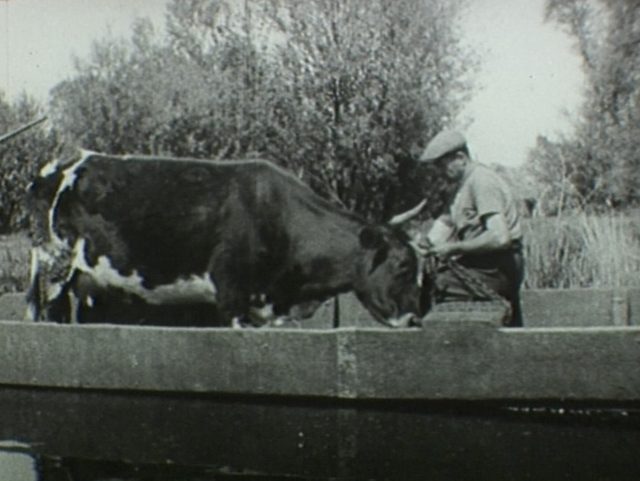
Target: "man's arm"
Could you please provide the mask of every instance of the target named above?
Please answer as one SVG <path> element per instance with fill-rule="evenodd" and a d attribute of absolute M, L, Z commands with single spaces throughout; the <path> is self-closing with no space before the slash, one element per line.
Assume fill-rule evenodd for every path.
<path fill-rule="evenodd" d="M 454 228 L 448 215 L 442 215 L 436 219 L 432 225 L 427 235 L 428 240 L 434 245 L 442 244 L 448 242 L 452 236 L 454 231 Z"/>
<path fill-rule="evenodd" d="M 437 254 L 446 257 L 454 255 L 485 253 L 507 248 L 511 242 L 511 238 L 505 217 L 502 213 L 493 213 L 486 216 L 484 219 L 486 230 L 477 237 L 471 239 L 444 243 L 434 245 L 432 250 Z"/>

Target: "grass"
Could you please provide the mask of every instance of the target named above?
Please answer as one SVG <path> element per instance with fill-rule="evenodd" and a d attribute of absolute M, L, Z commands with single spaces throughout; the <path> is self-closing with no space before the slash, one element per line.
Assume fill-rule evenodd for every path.
<path fill-rule="evenodd" d="M 23 234 L 12 234 L 10 235 L 0 236 L 0 294 L 11 292 L 20 292 L 26 290 L 29 282 L 30 250 L 30 242 L 27 236 Z"/>
<path fill-rule="evenodd" d="M 613 214 L 598 216 L 580 213 L 570 216 L 526 219 L 524 223 L 526 273 L 525 288 L 576 288 L 587 287 L 604 288 L 640 286 L 640 218 Z"/>

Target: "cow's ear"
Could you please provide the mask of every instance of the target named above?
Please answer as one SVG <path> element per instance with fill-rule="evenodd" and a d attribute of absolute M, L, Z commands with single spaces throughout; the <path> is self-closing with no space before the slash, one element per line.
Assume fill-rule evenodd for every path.
<path fill-rule="evenodd" d="M 371 273 L 382 263 L 387 259 L 389 246 L 385 240 L 382 231 L 378 228 L 367 226 L 360 231 L 360 243 L 363 248 L 376 251 L 371 264 L 369 271 Z"/>
<path fill-rule="evenodd" d="M 366 226 L 360 231 L 359 238 L 361 246 L 366 249 L 376 249 L 380 247 L 384 242 L 384 238 L 380 230 L 370 226 Z"/>
<path fill-rule="evenodd" d="M 389 248 L 388 244 L 383 243 L 376 251 L 371 264 L 370 268 L 369 273 L 372 273 L 380 265 L 387 260 L 388 256 Z"/>

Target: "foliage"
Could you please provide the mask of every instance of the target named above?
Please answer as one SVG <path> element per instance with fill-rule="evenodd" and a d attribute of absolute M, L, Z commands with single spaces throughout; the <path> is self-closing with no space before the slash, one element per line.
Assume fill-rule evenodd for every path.
<path fill-rule="evenodd" d="M 6 235 L 0 235 L 0 295 L 10 292 L 23 292 L 28 288 L 29 280 L 29 261 L 31 244 L 28 238 L 22 233 Z"/>
<path fill-rule="evenodd" d="M 193 124 L 198 122 L 198 112 L 189 112 L 193 107 L 202 104 L 202 100 L 189 93 L 202 91 L 203 87 L 197 84 L 202 80 L 197 70 L 188 70 L 189 66 L 167 48 L 156 45 L 152 26 L 147 21 L 139 21 L 135 28 L 131 44 L 119 39 L 106 38 L 99 42 L 94 42 L 89 60 L 76 60 L 77 76 L 58 85 L 53 89 L 51 108 L 55 123 L 69 142 L 88 149 L 116 154 L 132 153 L 155 154 L 180 154 L 184 144 L 190 145 L 197 134 Z"/>
<path fill-rule="evenodd" d="M 234 2 L 219 0 L 173 0 L 167 7 L 167 37 L 159 38 L 148 21 L 138 21 L 130 43 L 108 37 L 96 43 L 89 58 L 77 61 L 77 75 L 55 88 L 51 110 L 66 140 L 89 149 L 114 153 L 149 153 L 205 158 L 240 158 L 259 154 L 290 169 L 320 193 L 372 219 L 382 220 L 418 201 L 422 194 L 441 202 L 444 194 L 435 187 L 429 171 L 417 170 L 412 157 L 431 136 L 457 114 L 470 89 L 469 72 L 473 65 L 467 52 L 461 49 L 455 21 L 462 2 L 410 0 L 395 1 L 281 0 Z"/>
<path fill-rule="evenodd" d="M 35 175 L 40 166 L 48 162 L 58 143 L 56 134 L 52 131 L 47 132 L 40 127 L 35 127 L 0 144 L 0 234 L 27 228 L 28 218 L 24 197 L 28 183 Z M 0 134 L 5 134 L 42 116 L 42 109 L 35 101 L 25 96 L 21 96 L 11 105 L 0 96 Z"/>
<path fill-rule="evenodd" d="M 582 59 L 587 83 L 585 100 L 580 116 L 575 119 L 575 135 L 553 143 L 542 136 L 531 156 L 532 169 L 547 186 L 557 204 L 599 209 L 617 208 L 640 204 L 640 195 L 636 186 L 640 180 L 640 108 L 640 51 L 637 47 L 640 30 L 640 3 L 634 0 L 547 0 L 547 18 L 560 24 L 575 39 L 576 48 Z M 551 178 L 552 170 L 561 175 L 555 182 Z M 555 210 L 564 208 L 556 205 Z"/>
<path fill-rule="evenodd" d="M 583 208 L 589 199 L 585 199 L 574 182 L 577 177 L 579 170 L 575 164 L 574 157 L 576 144 L 569 141 L 554 142 L 543 136 L 538 136 L 534 152 L 533 161 L 527 168 L 528 172 L 535 178 L 538 184 L 542 186 L 539 190 L 537 202 L 539 212 L 549 215 L 560 216 L 565 212 Z"/>
<path fill-rule="evenodd" d="M 290 163 L 317 189 L 352 209 L 382 220 L 419 199 L 440 194 L 428 180 L 428 172 L 416 171 L 411 160 L 422 145 L 457 114 L 468 87 L 464 75 L 471 63 L 458 44 L 454 21 L 459 2 L 426 2 L 411 0 L 388 2 L 383 0 L 343 2 L 335 0 L 316 0 L 309 2 L 293 0 L 288 2 L 272 1 L 269 16 L 281 36 L 277 49 L 276 60 L 282 81 L 279 110 L 274 136 L 279 151 L 272 154 L 281 161 Z"/>

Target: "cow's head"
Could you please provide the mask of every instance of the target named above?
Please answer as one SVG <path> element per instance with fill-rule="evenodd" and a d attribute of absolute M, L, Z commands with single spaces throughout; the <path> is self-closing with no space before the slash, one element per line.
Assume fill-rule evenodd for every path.
<path fill-rule="evenodd" d="M 359 235 L 361 248 L 365 250 L 357 281 L 354 289 L 358 298 L 374 317 L 378 321 L 391 325 L 393 320 L 410 313 L 420 316 L 424 314 L 420 284 L 418 280 L 419 268 L 418 258 L 414 248 L 410 244 L 408 236 L 402 230 L 379 226 L 372 227 L 368 226 L 362 229 Z"/>

